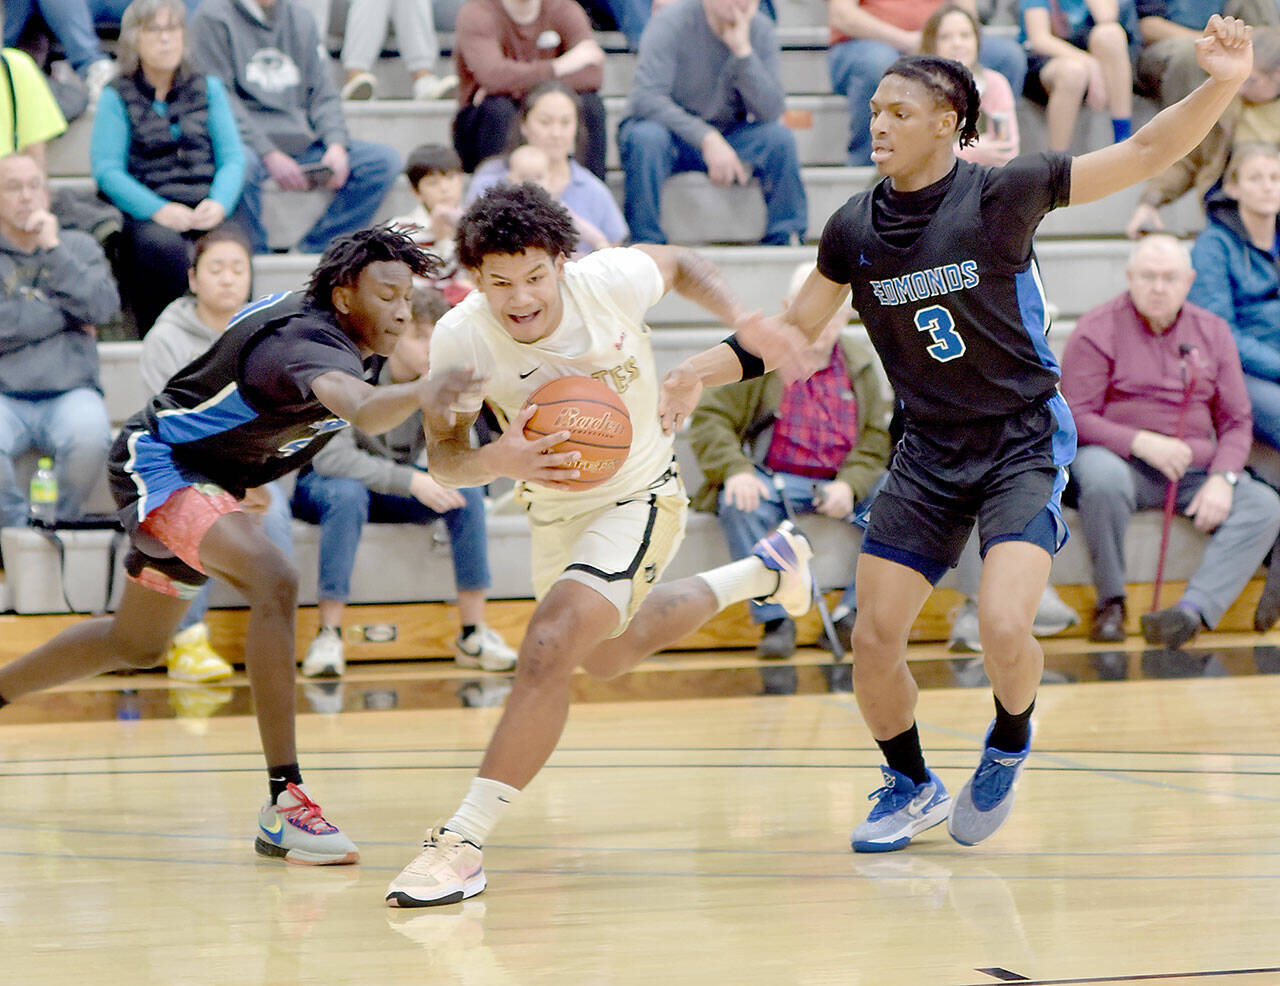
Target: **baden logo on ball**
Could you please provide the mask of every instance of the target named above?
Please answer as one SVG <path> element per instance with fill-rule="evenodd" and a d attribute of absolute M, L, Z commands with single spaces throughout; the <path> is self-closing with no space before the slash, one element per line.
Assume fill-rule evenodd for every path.
<path fill-rule="evenodd" d="M 620 396 L 599 379 L 586 376 L 566 376 L 551 380 L 529 395 L 525 406 L 536 405 L 537 409 L 524 428 L 525 437 L 532 439 L 563 431 L 571 432 L 569 439 L 556 445 L 551 452 L 579 451 L 581 457 L 577 464 L 579 479 L 565 481 L 576 489 L 587 489 L 603 483 L 614 476 L 626 460 L 632 440 L 632 426 L 628 411 Z"/>

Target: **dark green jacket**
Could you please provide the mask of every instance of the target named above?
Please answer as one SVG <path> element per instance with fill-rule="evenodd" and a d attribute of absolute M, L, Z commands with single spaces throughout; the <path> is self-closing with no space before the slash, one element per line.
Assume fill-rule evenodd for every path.
<path fill-rule="evenodd" d="M 753 469 L 756 463 L 764 461 L 773 428 L 760 426 L 778 410 L 784 384 L 775 372 L 762 377 L 708 389 L 690 419 L 690 440 L 706 481 L 691 501 L 696 510 L 715 513 L 717 509 L 719 492 L 727 477 Z M 857 401 L 859 436 L 834 478 L 849 484 L 856 503 L 864 499 L 887 465 L 891 442 L 887 428 L 890 404 L 882 394 L 879 380 L 868 349 L 842 335 L 839 342 Z M 748 435 L 752 435 L 756 454 L 743 447 Z"/>

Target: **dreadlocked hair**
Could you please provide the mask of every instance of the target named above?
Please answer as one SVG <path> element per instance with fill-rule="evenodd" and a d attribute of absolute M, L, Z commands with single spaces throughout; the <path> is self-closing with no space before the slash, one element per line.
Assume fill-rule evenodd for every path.
<path fill-rule="evenodd" d="M 578 242 L 576 226 L 568 211 L 538 184 L 527 182 L 517 185 L 503 183 L 493 186 L 471 204 L 459 222 L 456 234 L 458 263 L 470 270 L 479 270 L 485 257 L 493 254 L 514 255 L 533 249 L 543 249 L 550 257 L 571 256 Z"/>
<path fill-rule="evenodd" d="M 956 111 L 958 122 L 959 146 L 963 148 L 972 145 L 978 138 L 977 128 L 981 98 L 972 75 L 966 67 L 958 62 L 933 55 L 906 55 L 901 57 L 885 71 L 884 76 L 894 75 L 918 81 L 929 89 L 938 100 Z"/>
<path fill-rule="evenodd" d="M 415 276 L 428 277 L 435 275 L 443 265 L 439 258 L 414 242 L 405 229 L 389 225 L 381 225 L 358 230 L 332 240 L 311 275 L 306 288 L 307 299 L 315 307 L 332 311 L 332 290 L 337 286 L 355 286 L 361 272 L 370 264 L 383 261 L 404 263 Z"/>

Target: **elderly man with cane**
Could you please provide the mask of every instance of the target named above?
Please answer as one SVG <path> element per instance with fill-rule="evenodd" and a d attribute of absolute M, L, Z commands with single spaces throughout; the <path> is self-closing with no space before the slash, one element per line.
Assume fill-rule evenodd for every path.
<path fill-rule="evenodd" d="M 1175 605 L 1142 616 L 1142 634 L 1149 643 L 1177 649 L 1205 627 L 1214 627 L 1264 561 L 1280 530 L 1280 496 L 1243 471 L 1253 441 L 1250 409 L 1238 353 L 1225 321 L 1185 300 L 1195 276 L 1186 247 L 1170 235 L 1155 235 L 1138 242 L 1127 265 L 1128 291 L 1082 316 L 1067 345 L 1062 362 L 1062 391 L 1076 419 L 1080 448 L 1071 472 L 1079 490 L 1081 525 L 1092 560 L 1097 602 L 1090 640 L 1119 642 L 1125 638 L 1125 533 L 1132 511 L 1167 506 L 1166 521 L 1177 508 L 1210 538 L 1202 561 Z"/>

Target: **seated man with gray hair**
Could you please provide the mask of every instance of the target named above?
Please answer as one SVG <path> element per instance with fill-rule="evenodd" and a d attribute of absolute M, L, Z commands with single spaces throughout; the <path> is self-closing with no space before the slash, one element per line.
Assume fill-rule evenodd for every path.
<path fill-rule="evenodd" d="M 1133 249 L 1127 268 L 1128 291 L 1081 316 L 1062 359 L 1061 389 L 1076 419 L 1080 447 L 1071 471 L 1079 489 L 1081 525 L 1092 560 L 1097 602 L 1090 640 L 1117 641 L 1125 639 L 1125 531 L 1134 510 L 1161 508 L 1170 484 L 1175 484 L 1175 508 L 1210 537 L 1203 559 L 1176 605 L 1141 617 L 1142 633 L 1147 642 L 1177 648 L 1217 623 L 1261 565 L 1280 532 L 1280 496 L 1243 471 L 1252 443 L 1251 413 L 1239 356 L 1227 324 L 1218 316 L 1185 301 L 1195 276 L 1187 247 L 1170 235 L 1143 238 Z M 1271 588 L 1280 565 L 1273 563 L 1267 582 Z"/>

